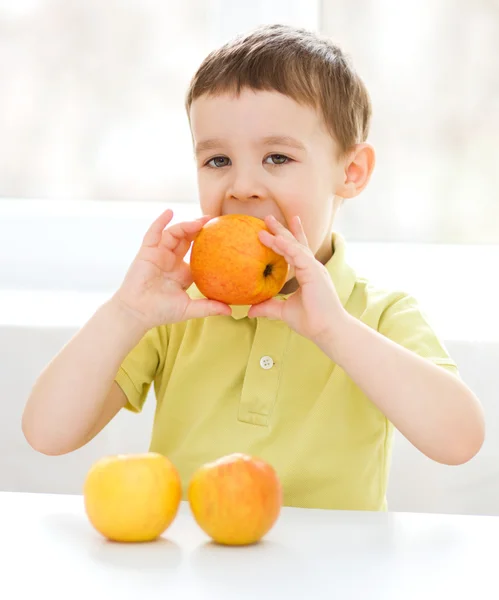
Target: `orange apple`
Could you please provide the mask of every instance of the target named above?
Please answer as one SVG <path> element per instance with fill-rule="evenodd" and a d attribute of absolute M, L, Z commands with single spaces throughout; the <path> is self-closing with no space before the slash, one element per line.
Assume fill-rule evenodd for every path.
<path fill-rule="evenodd" d="M 198 525 L 217 543 L 234 546 L 251 544 L 260 540 L 274 525 L 280 513 L 282 502 L 282 490 L 280 481 L 272 466 L 260 459 L 239 453 L 234 453 L 202 466 L 192 476 L 188 489 L 188 498 L 191 510 Z"/>
<path fill-rule="evenodd" d="M 190 264 L 193 281 L 204 296 L 231 305 L 247 305 L 260 303 L 276 295 L 284 285 L 288 272 L 288 265 L 284 258 L 265 246 L 259 239 L 258 232 L 267 228 L 263 220 L 248 215 L 232 214 L 215 218 L 209 221 L 197 235 L 191 248 Z"/>
<path fill-rule="evenodd" d="M 100 534 L 111 540 L 121 542 L 145 542 L 153 540 L 163 533 L 173 521 L 177 513 L 182 494 L 180 477 L 174 466 L 165 456 L 151 452 L 143 454 L 128 454 L 105 457 L 96 462 L 89 471 L 85 480 L 83 493 L 85 510 L 89 521 Z"/>

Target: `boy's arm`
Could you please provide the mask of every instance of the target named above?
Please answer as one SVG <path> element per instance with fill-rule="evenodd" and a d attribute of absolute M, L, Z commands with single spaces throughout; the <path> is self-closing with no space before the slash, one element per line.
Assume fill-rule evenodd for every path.
<path fill-rule="evenodd" d="M 120 288 L 108 302 L 100 308 L 84 327 L 78 332 L 41 374 L 33 387 L 25 408 L 22 420 L 22 428 L 27 441 L 37 450 L 46 454 L 63 454 L 74 450 L 85 444 L 107 424 L 125 403 L 124 393 L 113 382 L 124 359 L 148 331 L 158 326 L 194 318 L 231 313 L 230 308 L 224 304 L 205 299 L 191 299 L 185 291 L 192 283 L 189 266 L 184 259 L 196 234 L 209 219 L 208 217 L 167 227 L 174 214 L 168 209 L 152 225 L 144 237 L 143 243 Z"/>
<path fill-rule="evenodd" d="M 259 236 L 263 243 L 285 257 L 288 263 L 294 267 L 299 290 L 285 301 L 273 299 L 251 307 L 249 317 L 262 316 L 285 321 L 294 330 L 314 342 L 337 364 L 342 367 L 367 396 L 404 435 L 420 450 L 435 461 L 451 464 L 460 464 L 472 458 L 481 447 L 484 437 L 484 420 L 482 408 L 474 395 L 460 379 L 439 366 L 396 343 L 349 315 L 342 306 L 327 270 L 314 256 L 309 247 L 300 220 L 296 217 L 290 222 L 290 232 L 271 217 L 266 220 L 270 232 L 262 231 Z"/>
<path fill-rule="evenodd" d="M 140 340 L 145 333 L 144 325 L 119 306 L 117 302 L 111 300 L 98 309 L 93 316 L 50 363 L 41 374 L 34 385 L 24 411 L 22 421 L 22 429 L 27 440 L 34 449 L 45 454 L 58 455 L 73 451 L 88 442 L 106 425 L 125 404 L 126 398 L 120 387 L 113 382 L 121 363 L 129 352 Z"/>
<path fill-rule="evenodd" d="M 320 348 L 342 368 L 405 437 L 424 454 L 436 461 L 447 464 L 461 464 L 472 458 L 480 450 L 484 437 L 484 419 L 481 405 L 468 387 L 454 374 L 392 341 L 346 313 L 343 321 L 335 324 L 335 333 L 320 339 Z"/>

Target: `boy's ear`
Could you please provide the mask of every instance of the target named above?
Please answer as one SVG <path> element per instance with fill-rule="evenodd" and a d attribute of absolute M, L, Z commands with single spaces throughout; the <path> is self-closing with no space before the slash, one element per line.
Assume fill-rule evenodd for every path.
<path fill-rule="evenodd" d="M 369 181 L 375 165 L 375 153 L 374 149 L 370 144 L 362 143 L 355 146 L 346 156 L 343 163 L 343 180 L 339 185 L 336 191 L 337 195 L 343 198 L 351 198 L 356 196 L 365 188 Z"/>

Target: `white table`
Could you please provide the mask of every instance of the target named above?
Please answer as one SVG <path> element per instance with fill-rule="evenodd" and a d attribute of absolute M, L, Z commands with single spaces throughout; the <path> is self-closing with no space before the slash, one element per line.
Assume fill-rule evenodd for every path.
<path fill-rule="evenodd" d="M 276 526 L 261 543 L 250 547 L 230 548 L 213 545 L 192 520 L 187 504 L 183 503 L 175 522 L 158 542 L 130 545 L 107 542 L 92 529 L 84 514 L 82 498 L 78 496 L 0 493 L 0 517 L 1 597 L 11 600 L 30 598 L 113 600 L 138 599 L 142 594 L 147 600 L 194 599 L 239 600 L 247 598 L 315 600 L 321 598 L 344 600 L 395 600 L 464 598 L 476 600 L 499 598 L 499 517 L 437 515 L 401 513 L 365 513 L 310 510 L 285 508 Z"/>

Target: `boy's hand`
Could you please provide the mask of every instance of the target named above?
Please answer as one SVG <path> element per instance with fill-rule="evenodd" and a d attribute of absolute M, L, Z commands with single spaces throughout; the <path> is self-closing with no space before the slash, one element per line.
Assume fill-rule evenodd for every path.
<path fill-rule="evenodd" d="M 301 335 L 308 338 L 320 346 L 335 333 L 336 329 L 344 322 L 347 314 L 342 306 L 331 278 L 325 267 L 315 257 L 310 249 L 299 217 L 294 217 L 290 224 L 290 232 L 273 217 L 267 217 L 265 221 L 271 233 L 263 231 L 259 234 L 261 242 L 284 257 L 290 266 L 294 268 L 299 289 L 285 301 L 274 298 L 257 305 L 252 306 L 249 312 L 249 317 L 264 317 L 283 320 L 294 330 Z"/>
<path fill-rule="evenodd" d="M 159 325 L 173 323 L 195 318 L 218 315 L 231 315 L 230 307 L 222 303 L 205 299 L 191 299 L 185 291 L 192 283 L 190 268 L 184 259 L 196 235 L 210 217 L 203 217 L 194 221 L 179 223 L 167 228 L 173 216 L 172 210 L 166 210 L 151 226 L 145 235 L 142 244 L 136 257 L 131 265 L 121 286 L 112 300 L 136 317 L 148 329 Z"/>

